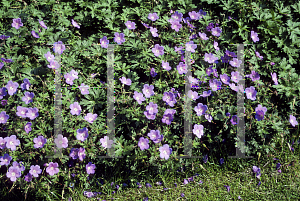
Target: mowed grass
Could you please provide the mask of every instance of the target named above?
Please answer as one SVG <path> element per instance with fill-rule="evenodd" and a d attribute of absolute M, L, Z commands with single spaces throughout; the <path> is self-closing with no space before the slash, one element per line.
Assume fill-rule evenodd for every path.
<path fill-rule="evenodd" d="M 83 194 L 83 185 L 79 185 L 73 189 L 69 188 L 71 194 L 64 195 L 65 198 L 72 197 L 72 200 L 80 201 L 85 200 L 105 200 L 144 200 L 147 196 L 149 200 L 234 200 L 238 200 L 239 195 L 242 200 L 299 200 L 300 192 L 299 186 L 300 182 L 299 176 L 300 176 L 299 154 L 294 154 L 299 152 L 298 146 L 293 154 L 289 149 L 288 152 L 282 152 L 275 155 L 270 154 L 261 157 L 259 162 L 257 158 L 247 159 L 226 159 L 222 165 L 211 163 L 210 160 L 206 163 L 201 162 L 193 164 L 193 168 L 188 166 L 184 172 L 173 170 L 164 172 L 163 175 L 156 175 L 148 174 L 145 180 L 141 181 L 142 187 L 138 188 L 135 182 L 131 182 L 129 186 L 118 190 L 111 188 L 111 182 L 113 182 L 121 187 L 124 178 L 116 172 L 115 177 L 103 184 L 103 188 L 99 187 L 98 190 L 92 190 L 102 192 L 102 194 L 93 198 L 86 198 Z M 252 167 L 255 165 L 261 168 L 261 176 L 259 181 L 253 173 Z M 200 174 L 187 184 L 183 184 L 183 180 L 196 175 Z M 281 174 L 276 168 L 276 163 L 281 162 Z M 150 183 L 152 187 L 146 187 L 144 183 Z M 229 193 L 224 185 L 230 186 Z M 155 183 L 159 181 L 163 182 L 160 186 Z M 103 193 L 105 188 L 107 191 L 105 196 Z M 184 197 L 180 196 L 183 192 Z M 112 191 L 117 193 L 111 194 Z M 261 181 L 260 185 L 257 184 Z M 176 183 L 177 187 L 173 184 Z M 274 160 L 276 158 L 280 160 Z M 199 183 L 201 181 L 204 183 Z"/>

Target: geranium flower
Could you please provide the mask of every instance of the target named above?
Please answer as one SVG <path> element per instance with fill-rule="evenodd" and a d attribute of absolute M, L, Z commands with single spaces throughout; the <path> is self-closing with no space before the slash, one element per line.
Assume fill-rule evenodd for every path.
<path fill-rule="evenodd" d="M 149 141 L 147 138 L 141 137 L 140 138 L 138 144 L 138 145 L 142 151 L 146 149 L 149 149 L 149 143 L 148 145 Z"/>
<path fill-rule="evenodd" d="M 159 148 L 160 154 L 160 158 L 168 160 L 170 155 L 171 155 L 172 151 L 172 147 L 171 149 L 168 144 L 164 144 L 163 146 Z"/>
<path fill-rule="evenodd" d="M 42 147 L 46 144 L 47 140 L 47 139 L 42 136 L 38 136 L 38 137 L 33 139 L 33 141 L 35 144 L 34 143 L 34 148 L 44 148 Z"/>
<path fill-rule="evenodd" d="M 73 26 L 79 29 L 80 29 L 80 27 L 77 22 L 72 19 L 71 22 Z"/>
<path fill-rule="evenodd" d="M 46 171 L 49 175 L 53 176 L 53 175 L 58 173 L 59 172 L 58 163 L 54 162 L 56 163 L 50 162 L 48 165 L 47 169 L 46 167 Z"/>
<path fill-rule="evenodd" d="M 12 26 L 13 27 L 17 29 L 18 29 L 23 26 L 23 23 L 22 23 L 20 18 L 16 18 L 18 19 L 13 19 L 13 23 L 11 24 Z"/>
<path fill-rule="evenodd" d="M 60 148 L 67 148 L 68 146 L 68 141 L 67 137 L 63 137 L 63 135 L 59 134 L 55 139 L 54 141 L 57 147 Z"/>

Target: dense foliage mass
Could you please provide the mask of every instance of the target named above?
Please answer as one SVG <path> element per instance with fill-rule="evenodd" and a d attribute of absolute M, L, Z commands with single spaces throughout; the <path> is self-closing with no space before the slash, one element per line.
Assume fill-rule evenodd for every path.
<path fill-rule="evenodd" d="M 186 143 L 184 129 L 185 114 L 184 105 L 191 100 L 192 134 L 192 155 L 205 159 L 212 155 L 222 159 L 235 154 L 238 147 L 247 155 L 255 156 L 268 153 L 281 145 L 282 140 L 298 137 L 300 104 L 299 98 L 300 86 L 299 67 L 300 21 L 300 3 L 292 1 L 273 1 L 263 2 L 206 0 L 199 4 L 192 1 L 151 2 L 143 1 L 109 1 L 105 2 L 81 1 L 51 1 L 24 1 L 13 2 L 3 0 L 0 12 L 1 57 L 0 70 L 0 97 L 1 101 L 0 118 L 0 173 L 2 182 L 10 186 L 21 185 L 23 189 L 32 189 L 32 183 L 43 192 L 74 180 L 85 182 L 89 188 L 88 179 L 93 182 L 109 167 L 121 166 L 127 171 L 139 171 L 148 166 L 159 169 L 178 168 L 181 163 L 190 164 L 194 159 L 177 157 L 184 154 Z M 111 140 L 107 134 L 107 65 L 109 48 L 113 48 L 114 55 L 115 135 Z M 62 133 L 56 136 L 54 132 L 55 72 L 61 68 L 62 106 Z M 246 147 L 242 146 L 243 142 L 237 141 L 237 124 L 244 121 Z M 237 112 L 237 95 L 245 92 L 244 114 Z M 115 155 L 124 158 L 97 158 L 107 154 L 107 150 L 113 148 Z M 51 158 L 55 146 L 61 149 L 65 157 Z M 244 52 L 237 52 L 237 44 L 243 44 Z M 192 89 L 186 91 L 187 82 Z M 59 64 L 56 59 L 57 54 L 61 59 Z M 189 63 L 192 71 L 186 70 Z M 190 53 L 191 59 L 185 60 Z M 49 186 L 52 182 L 58 185 Z"/>

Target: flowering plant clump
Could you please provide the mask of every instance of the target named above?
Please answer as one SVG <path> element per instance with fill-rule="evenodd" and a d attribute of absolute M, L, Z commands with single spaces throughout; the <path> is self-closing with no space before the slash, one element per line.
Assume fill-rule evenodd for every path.
<path fill-rule="evenodd" d="M 54 200 L 57 193 L 49 194 L 59 185 L 73 179 L 86 184 L 84 188 L 88 188 L 107 167 L 138 171 L 140 164 L 157 167 L 163 170 L 171 166 L 179 166 L 178 161 L 193 164 L 189 159 L 178 158 L 189 144 L 191 155 L 202 157 L 205 164 L 210 155 L 221 155 L 220 164 L 224 163 L 226 156 L 233 155 L 238 148 L 245 155 L 274 151 L 281 143 L 282 136 L 289 138 L 299 133 L 299 112 L 300 70 L 296 68 L 299 57 L 298 51 L 300 42 L 297 18 L 298 4 L 293 3 L 293 9 L 284 10 L 279 6 L 270 4 L 268 9 L 256 3 L 240 3 L 233 7 L 215 3 L 213 9 L 205 3 L 198 6 L 190 1 L 176 1 L 166 4 L 156 2 L 149 4 L 135 2 L 128 7 L 119 2 L 108 4 L 86 0 L 87 10 L 71 2 L 35 2 L 24 6 L 21 1 L 3 4 L 0 37 L 0 78 L 0 149 L 1 181 L 7 186 L 19 185 L 34 192 L 38 189 L 41 197 L 48 195 Z M 237 134 L 241 125 L 245 127 L 245 142 L 238 141 Z M 272 10 L 272 16 L 257 14 L 257 7 L 265 14 Z M 84 189 L 87 197 L 93 197 L 92 190 Z M 226 13 L 240 13 L 239 16 L 228 17 Z M 188 129 L 192 135 L 190 139 L 185 136 Z M 258 178 L 261 169 L 254 168 Z M 183 184 L 187 184 L 194 179 L 186 179 Z M 11 11 L 22 6 L 22 10 Z M 225 185 L 229 193 L 231 186 Z"/>

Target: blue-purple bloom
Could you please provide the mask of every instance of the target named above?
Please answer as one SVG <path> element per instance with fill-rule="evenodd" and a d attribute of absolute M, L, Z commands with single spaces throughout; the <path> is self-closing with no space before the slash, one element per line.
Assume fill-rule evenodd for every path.
<path fill-rule="evenodd" d="M 236 59 L 238 58 L 233 58 L 233 60 L 229 62 L 230 65 L 234 67 L 240 67 L 240 65 L 242 62 L 243 61 Z"/>
<path fill-rule="evenodd" d="M 191 20 L 198 20 L 200 17 L 200 13 L 193 11 L 188 13 L 190 17 Z"/>
<path fill-rule="evenodd" d="M 81 141 L 84 142 L 87 138 L 89 136 L 88 133 L 88 128 L 84 127 L 83 129 L 77 129 L 77 132 L 76 139 Z"/>
<path fill-rule="evenodd" d="M 29 173 L 33 176 L 36 177 L 40 176 L 38 175 L 42 173 L 42 170 L 41 170 L 39 165 L 34 165 L 36 166 L 32 165 L 30 168 L 30 169 Z"/>
<path fill-rule="evenodd" d="M 65 49 L 66 49 L 65 46 L 62 41 L 57 41 L 59 42 L 56 42 L 52 45 L 54 46 L 53 49 L 54 52 L 60 54 L 62 54 Z"/>
<path fill-rule="evenodd" d="M 251 32 L 251 39 L 254 41 L 252 42 L 256 42 L 259 41 L 258 34 L 256 32 L 252 31 Z"/>
<path fill-rule="evenodd" d="M 214 79 L 212 81 L 212 78 L 209 82 L 210 84 L 210 88 L 211 86 L 212 91 L 216 91 L 221 89 L 222 83 L 223 82 L 218 81 L 220 80 Z"/>
<path fill-rule="evenodd" d="M 230 121 L 232 124 L 233 125 L 235 125 L 239 123 L 239 117 L 237 115 L 233 115 Z"/>
<path fill-rule="evenodd" d="M 81 111 L 81 107 L 78 102 L 74 102 L 73 104 L 70 104 L 71 114 L 74 115 L 80 115 Z"/>
<path fill-rule="evenodd" d="M 17 29 L 18 29 L 23 26 L 23 23 L 22 23 L 20 18 L 16 18 L 18 19 L 13 19 L 13 23 L 11 24 L 12 26 L 13 27 Z"/>
<path fill-rule="evenodd" d="M 171 107 L 174 107 L 174 104 L 177 102 L 175 97 L 174 93 L 170 92 L 164 92 L 163 98 L 163 102 L 164 100 L 167 104 L 168 105 Z"/>
<path fill-rule="evenodd" d="M 10 116 L 6 114 L 6 111 L 2 111 L 0 114 L 0 123 L 5 124 L 7 121 L 9 117 Z"/>
<path fill-rule="evenodd" d="M 49 175 L 53 176 L 53 175 L 58 173 L 59 172 L 58 163 L 54 162 L 56 163 L 50 162 L 48 165 L 47 169 L 46 167 L 46 171 Z"/>
<path fill-rule="evenodd" d="M 149 141 L 147 138 L 141 137 L 140 138 L 138 144 L 138 145 L 142 151 L 149 148 L 149 143 L 148 145 Z"/>
<path fill-rule="evenodd" d="M 216 27 L 211 29 L 212 35 L 219 37 L 222 32 L 221 28 L 220 27 Z"/>
<path fill-rule="evenodd" d="M 114 42 L 115 42 L 120 45 L 121 44 L 125 42 L 125 38 L 123 37 L 125 37 L 124 33 L 120 33 L 120 34 L 117 32 L 115 32 Z"/>
<path fill-rule="evenodd" d="M 26 122 L 28 123 L 24 126 L 24 130 L 25 130 L 27 134 L 32 130 L 31 125 L 32 127 L 32 123 L 30 122 Z"/>
<path fill-rule="evenodd" d="M 162 68 L 168 71 L 172 69 L 171 68 L 169 65 L 169 62 L 166 62 L 162 61 Z"/>
<path fill-rule="evenodd" d="M 159 36 L 157 32 L 157 28 L 150 27 L 150 31 L 153 37 L 158 37 Z"/>
<path fill-rule="evenodd" d="M 199 124 L 201 125 L 196 124 L 194 125 L 193 134 L 194 134 L 200 139 L 203 135 L 203 127 L 204 129 L 203 125 Z"/>
<path fill-rule="evenodd" d="M 261 107 L 263 106 L 259 104 L 255 109 L 256 114 L 255 117 L 258 121 L 260 121 L 264 119 L 264 116 L 267 110 L 267 108 L 265 107 Z"/>
<path fill-rule="evenodd" d="M 11 135 L 11 136 L 4 138 L 4 139 L 6 143 L 6 147 L 12 150 L 13 151 L 17 150 L 16 149 L 16 146 L 20 145 L 20 139 L 19 141 L 16 137 L 16 135 Z"/>
<path fill-rule="evenodd" d="M 170 155 L 171 155 L 172 151 L 172 147 L 171 149 L 168 144 L 164 144 L 163 146 L 159 148 L 160 154 L 160 156 L 163 160 L 163 158 L 167 160 L 168 160 Z"/>
<path fill-rule="evenodd" d="M 96 168 L 95 164 L 92 164 L 92 162 L 89 162 L 86 166 L 86 170 L 88 174 L 94 174 L 95 172 L 95 168 Z"/>
<path fill-rule="evenodd" d="M 26 78 L 23 80 L 23 84 L 22 82 L 21 87 L 22 91 L 25 90 L 29 90 L 30 85 L 31 85 L 28 78 Z"/>
<path fill-rule="evenodd" d="M 92 122 L 95 121 L 98 115 L 97 114 L 87 113 L 87 115 L 83 118 L 90 123 L 94 123 Z"/>
<path fill-rule="evenodd" d="M 8 166 L 10 163 L 12 159 L 12 157 L 5 153 L 3 157 L 2 155 L 0 158 L 0 166 L 4 165 Z"/>
<path fill-rule="evenodd" d="M 142 104 L 143 101 L 145 101 L 145 98 L 144 98 L 142 93 L 135 91 L 134 92 L 133 98 L 140 104 Z"/>
<path fill-rule="evenodd" d="M 17 92 L 17 89 L 19 85 L 17 82 L 13 82 L 11 79 L 10 82 L 9 80 L 6 86 L 7 91 L 8 89 L 8 94 L 11 96 Z"/>
<path fill-rule="evenodd" d="M 181 75 L 182 74 L 186 74 L 187 72 L 187 68 L 186 68 L 184 63 L 183 62 L 179 62 L 179 65 L 177 65 L 177 69 L 179 74 Z"/>
<path fill-rule="evenodd" d="M 190 90 L 188 92 L 188 97 L 192 99 L 193 100 L 197 100 L 199 97 L 198 92 Z"/>
<path fill-rule="evenodd" d="M 243 80 L 243 78 L 238 71 L 234 71 L 236 72 L 231 72 L 231 80 L 236 83 L 238 83 L 242 78 Z"/>
<path fill-rule="evenodd" d="M 298 125 L 298 123 L 295 116 L 291 115 L 288 116 L 290 117 L 289 121 L 294 128 L 296 125 Z"/>
<path fill-rule="evenodd" d="M 80 29 L 80 27 L 77 22 L 73 19 L 72 18 L 71 22 L 73 26 L 79 29 Z"/>
<path fill-rule="evenodd" d="M 8 173 L 7 171 L 6 175 L 9 179 L 10 178 L 11 181 L 15 182 L 17 179 L 17 178 L 21 177 L 21 171 L 20 173 L 19 168 L 15 167 L 11 167 L 8 169 Z"/>
<path fill-rule="evenodd" d="M 38 109 L 39 108 L 28 108 L 27 110 L 26 117 L 31 118 L 29 119 L 33 120 L 37 117 L 39 116 Z"/>
<path fill-rule="evenodd" d="M 142 90 L 144 95 L 145 95 L 146 98 L 149 98 L 154 95 L 154 86 L 152 85 L 148 86 L 150 85 L 146 84 L 143 86 L 143 90 Z"/>
<path fill-rule="evenodd" d="M 203 105 L 202 103 L 198 103 L 198 104 L 194 109 L 197 114 L 197 116 L 201 116 L 205 113 L 207 109 L 207 105 Z"/>
<path fill-rule="evenodd" d="M 84 85 L 84 83 L 82 83 L 79 87 L 80 90 L 82 95 L 86 95 L 89 94 L 89 86 L 88 85 Z"/>
<path fill-rule="evenodd" d="M 109 43 L 109 40 L 107 40 L 107 36 L 104 36 L 104 37 L 100 39 L 100 43 L 102 48 L 107 48 Z"/>
<path fill-rule="evenodd" d="M 149 19 L 152 21 L 155 21 L 160 18 L 158 17 L 157 13 L 149 13 L 148 18 Z"/>
<path fill-rule="evenodd" d="M 164 54 L 164 47 L 159 45 L 160 44 L 155 44 L 155 45 L 152 49 L 152 51 L 156 57 L 157 57 Z"/>
<path fill-rule="evenodd" d="M 47 29 L 47 27 L 43 21 L 39 20 L 38 20 L 40 25 L 42 26 L 40 27 Z"/>
<path fill-rule="evenodd" d="M 53 62 L 55 58 L 54 55 L 53 56 L 49 50 L 45 55 L 44 53 L 44 55 L 47 60 L 47 61 L 51 63 L 52 60 Z"/>
<path fill-rule="evenodd" d="M 136 27 L 135 26 L 135 22 L 127 21 L 125 24 L 128 29 L 131 30 L 135 29 Z"/>
<path fill-rule="evenodd" d="M 68 141 L 67 137 L 63 137 L 62 133 L 61 135 L 60 133 L 54 141 L 57 147 L 60 148 L 67 148 L 68 146 Z"/>
<path fill-rule="evenodd" d="M 34 143 L 34 148 L 44 148 L 42 147 L 46 144 L 47 140 L 47 139 L 42 136 L 38 136 L 38 137 L 33 139 L 33 141 L 35 144 Z"/>
<path fill-rule="evenodd" d="M 151 68 L 150 74 L 153 78 L 154 77 L 158 74 L 156 73 L 154 68 Z"/>
<path fill-rule="evenodd" d="M 200 32 L 198 33 L 201 39 L 204 40 L 208 40 L 209 39 L 205 33 L 202 33 Z"/>
<path fill-rule="evenodd" d="M 26 118 L 26 115 L 28 111 L 28 108 L 20 106 L 17 106 L 17 114 L 16 112 L 17 116 L 24 118 Z"/>
<path fill-rule="evenodd" d="M 209 63 L 211 64 L 214 63 L 219 63 L 217 62 L 218 58 L 211 53 L 207 54 L 208 53 L 205 53 L 204 60 Z"/>
<path fill-rule="evenodd" d="M 31 32 L 32 36 L 36 38 L 40 38 L 38 34 L 33 30 Z"/>
<path fill-rule="evenodd" d="M 248 99 L 253 100 L 253 101 L 256 100 L 256 96 L 257 92 L 253 86 L 249 86 L 251 87 L 245 89 L 246 94 Z"/>
<path fill-rule="evenodd" d="M 32 92 L 25 92 L 25 96 L 23 98 L 22 96 L 22 101 L 26 102 L 25 103 L 25 104 L 29 104 L 29 103 L 33 102 L 34 93 Z"/>
<path fill-rule="evenodd" d="M 271 73 L 272 80 L 274 81 L 274 85 L 278 85 L 277 74 L 275 73 Z"/>

